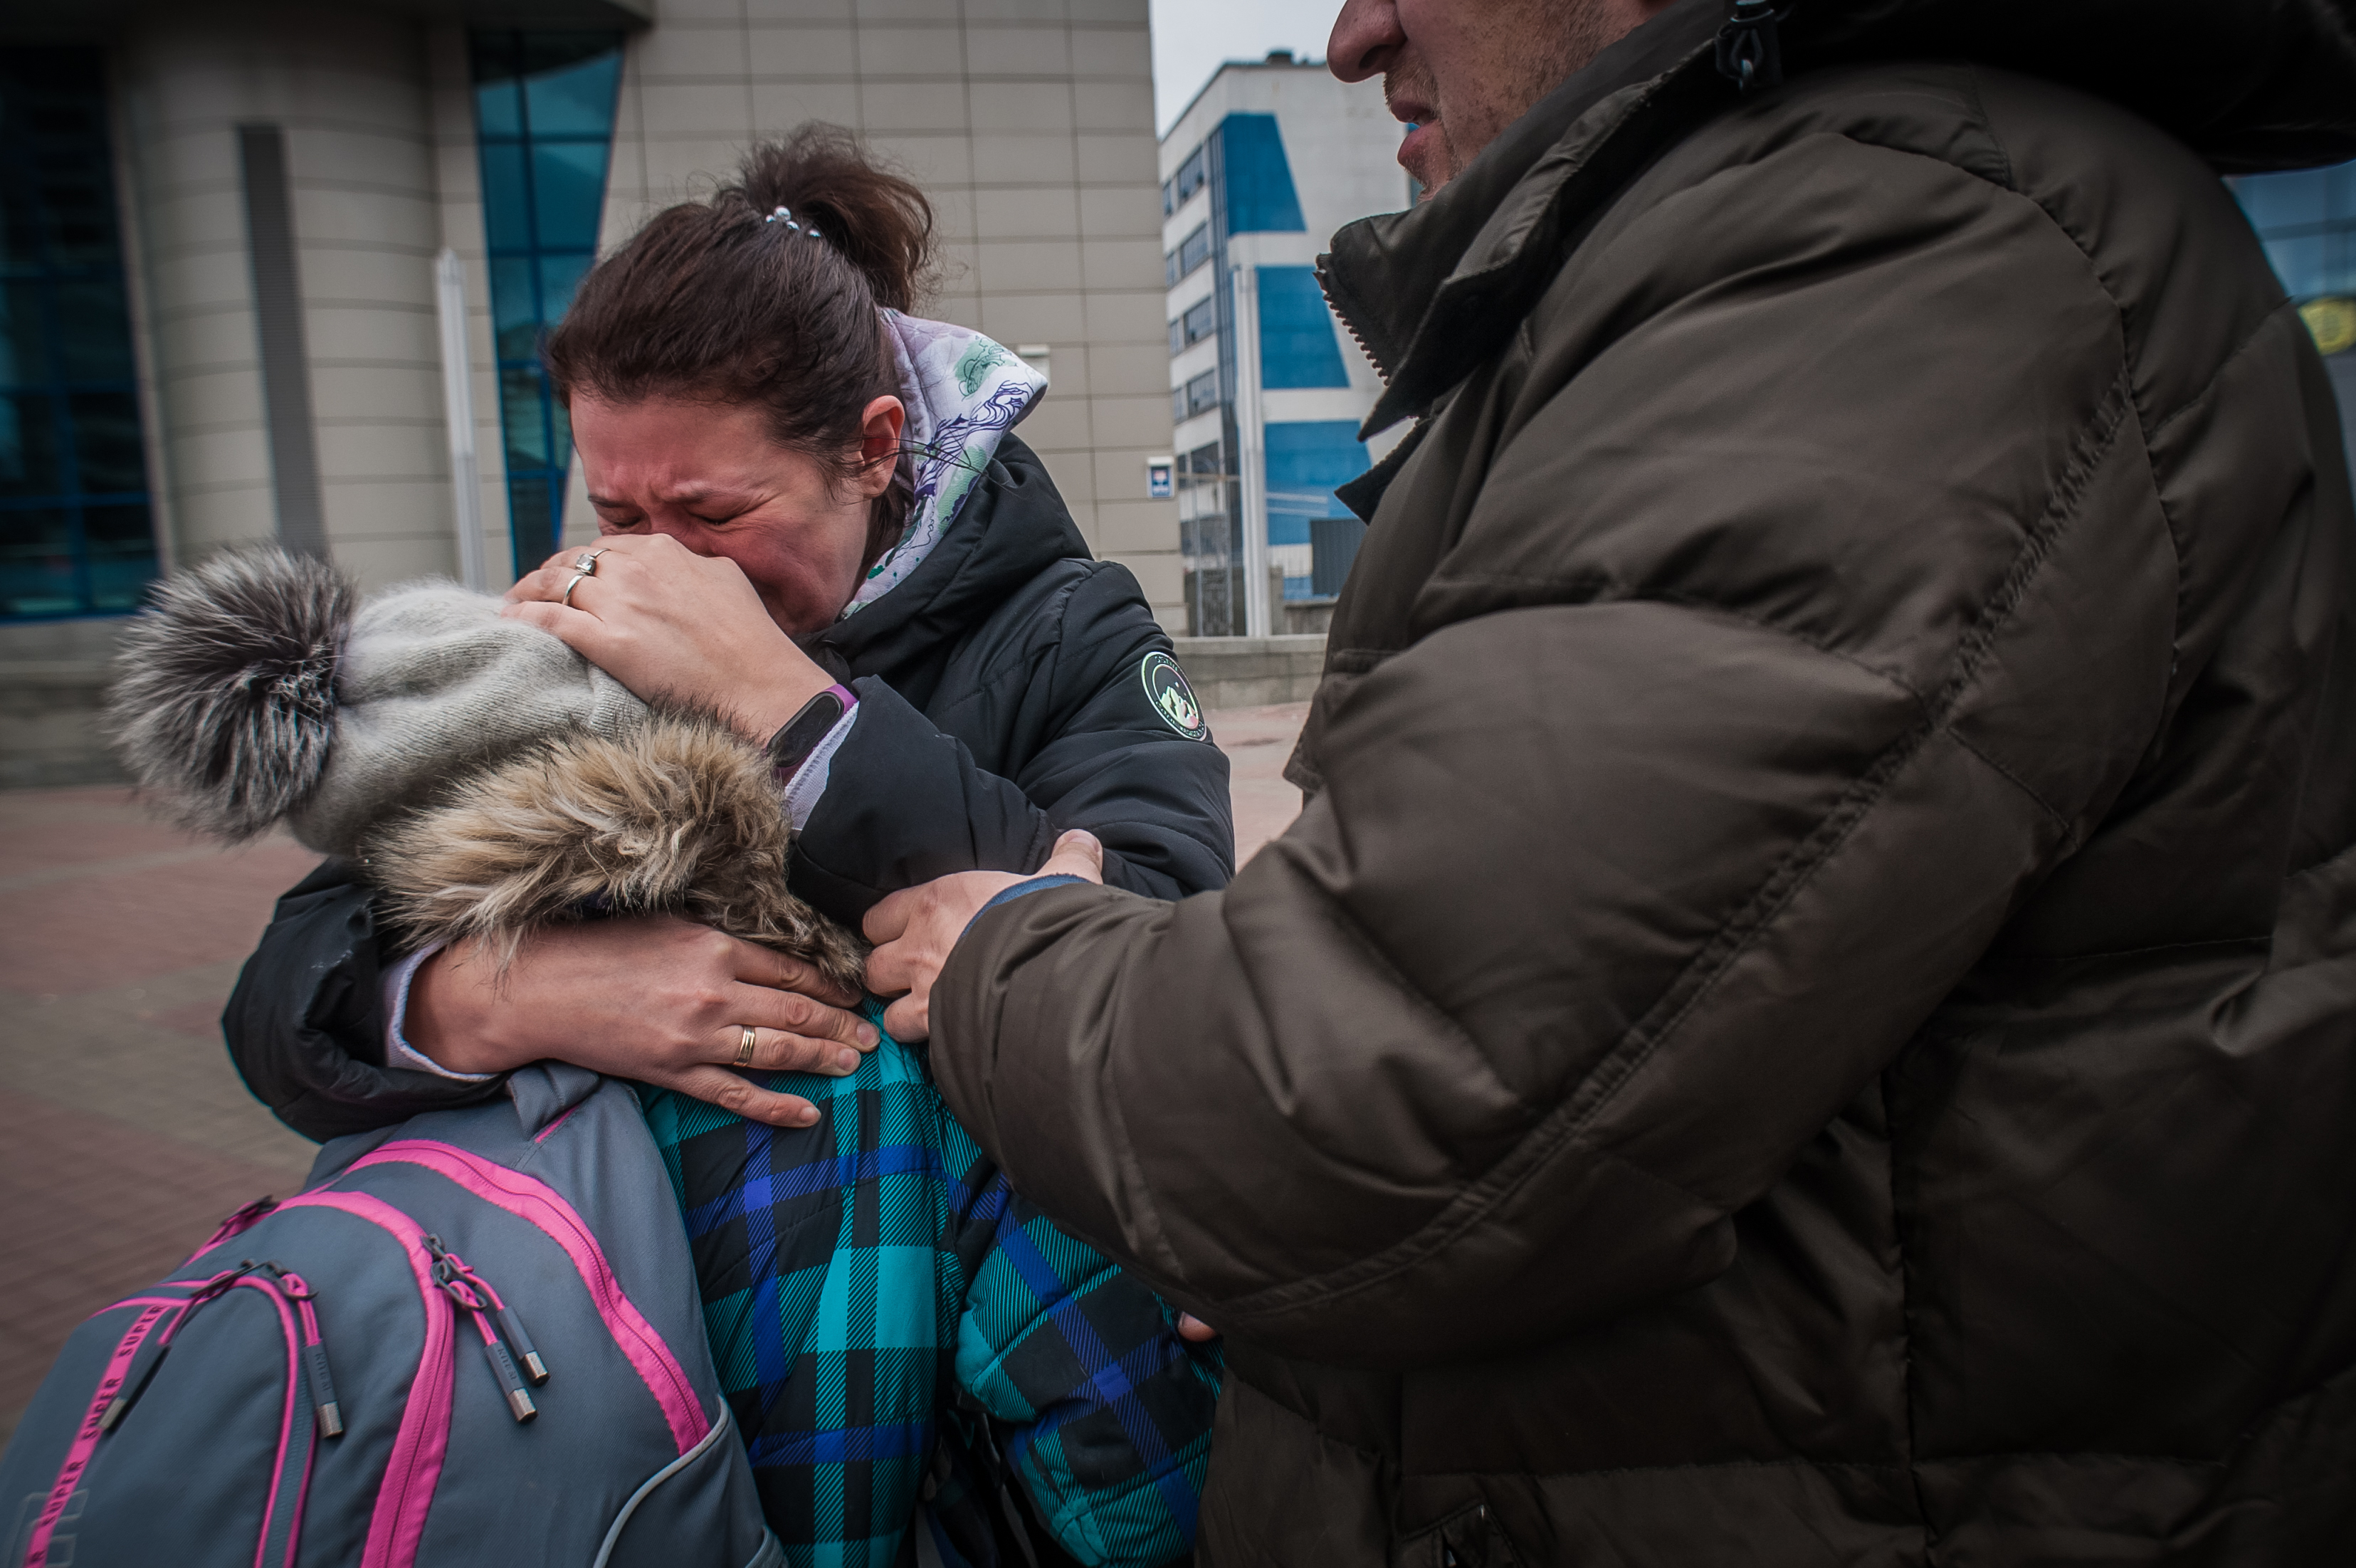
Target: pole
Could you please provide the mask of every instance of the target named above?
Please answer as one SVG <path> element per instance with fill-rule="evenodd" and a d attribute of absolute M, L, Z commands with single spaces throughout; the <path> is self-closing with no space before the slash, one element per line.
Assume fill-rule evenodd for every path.
<path fill-rule="evenodd" d="M 446 247 L 440 252 L 435 265 L 446 427 L 454 492 L 454 516 L 461 581 L 470 590 L 483 591 L 487 585 L 479 478 L 476 448 L 463 265 L 454 250 Z"/>
<path fill-rule="evenodd" d="M 1256 266 L 1239 264 L 1231 269 L 1237 387 L 1233 391 L 1237 419 L 1242 517 L 1245 636 L 1263 639 L 1271 633 L 1268 577 L 1269 555 L 1265 446 L 1257 313 Z"/>

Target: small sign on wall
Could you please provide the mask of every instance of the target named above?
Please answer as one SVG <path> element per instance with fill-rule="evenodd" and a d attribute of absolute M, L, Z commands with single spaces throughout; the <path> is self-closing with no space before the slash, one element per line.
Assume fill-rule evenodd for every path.
<path fill-rule="evenodd" d="M 1168 456 L 1159 456 L 1147 458 L 1148 488 L 1150 499 L 1171 499 L 1174 493 L 1173 476 L 1174 459 Z"/>

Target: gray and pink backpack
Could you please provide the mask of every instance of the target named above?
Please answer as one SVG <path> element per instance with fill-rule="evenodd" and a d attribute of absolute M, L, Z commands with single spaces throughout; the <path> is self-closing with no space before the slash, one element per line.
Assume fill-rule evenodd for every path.
<path fill-rule="evenodd" d="M 0 1519 L 9 1530 L 0 1568 L 95 1568 L 158 1563 L 273 1568 L 534 1563 L 603 1568 L 681 1564 L 767 1568 L 782 1561 L 707 1351 L 695 1275 L 669 1184 L 630 1088 L 575 1068 L 546 1063 L 512 1076 L 508 1098 L 328 1144 L 301 1193 L 242 1208 L 165 1280 L 98 1313 L 74 1333 L 0 1459 Z"/>

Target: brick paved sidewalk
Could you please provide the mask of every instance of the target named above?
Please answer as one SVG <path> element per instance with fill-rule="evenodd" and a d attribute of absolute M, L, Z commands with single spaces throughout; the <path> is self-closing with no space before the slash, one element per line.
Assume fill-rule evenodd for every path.
<path fill-rule="evenodd" d="M 316 858 L 283 839 L 228 852 L 156 824 L 119 789 L 0 793 L 0 1213 L 7 1216 L 0 1253 L 0 1436 L 10 1430 L 70 1328 L 85 1315 L 176 1264 L 220 1218 L 252 1197 L 298 1187 L 313 1150 L 248 1096 L 221 1047 L 217 1018 L 241 962 L 261 933 L 274 898 L 308 871 Z"/>
<path fill-rule="evenodd" d="M 311 1163 L 314 1145 L 281 1125 L 244 1090 L 221 1046 L 218 1015 L 278 895 L 307 874 L 316 858 L 282 837 L 229 852 L 157 824 L 120 789 L 0 792 L 0 1442 L 4 1442 L 66 1336 L 85 1315 L 169 1270 L 225 1215 L 252 1197 L 296 1190 Z M 1233 760 L 1238 847 L 1246 855 L 1292 820 L 1300 798 L 1279 776 L 1306 704 L 1212 713 L 1214 734 Z"/>

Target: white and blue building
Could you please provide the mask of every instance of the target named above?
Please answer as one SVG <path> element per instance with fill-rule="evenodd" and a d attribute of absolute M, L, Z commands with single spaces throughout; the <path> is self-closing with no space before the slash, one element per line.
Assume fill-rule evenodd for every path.
<path fill-rule="evenodd" d="M 1322 65 L 1278 53 L 1260 62 L 1228 62 L 1213 76 L 1162 139 L 1163 234 L 1173 448 L 1188 630 L 1198 636 L 1254 636 L 1322 630 L 1364 528 L 1332 492 L 1370 465 L 1357 429 L 1381 392 L 1376 371 L 1327 308 L 1313 267 L 1332 233 L 1353 220 L 1409 206 L 1413 187 L 1395 158 L 1403 129 L 1387 112 L 1378 82 L 1342 84 Z"/>
<path fill-rule="evenodd" d="M 1379 456 L 1357 440 L 1357 428 L 1380 392 L 1376 371 L 1325 307 L 1313 266 L 1332 232 L 1355 219 L 1411 205 L 1416 190 L 1394 160 L 1400 134 L 1375 83 L 1340 84 L 1322 65 L 1280 55 L 1222 66 L 1161 140 L 1161 162 L 1174 470 L 1188 630 L 1198 636 L 1254 636 L 1322 629 L 1364 528 L 1331 493 Z M 2338 392 L 2350 450 L 2356 453 L 2356 164 L 2231 181 L 2285 286 L 2312 328 Z"/>

